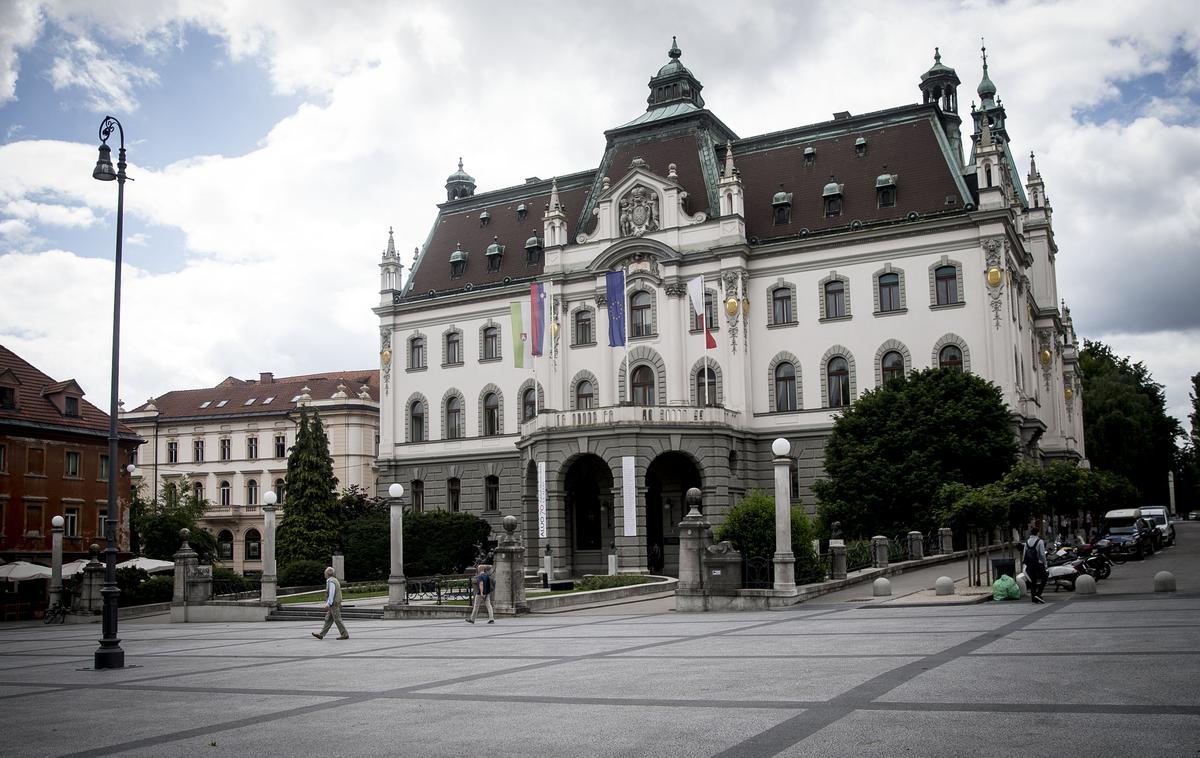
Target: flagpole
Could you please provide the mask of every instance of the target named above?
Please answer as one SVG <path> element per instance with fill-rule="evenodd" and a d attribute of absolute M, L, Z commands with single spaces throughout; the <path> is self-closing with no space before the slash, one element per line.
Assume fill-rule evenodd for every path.
<path fill-rule="evenodd" d="M 625 327 L 626 332 L 624 341 L 626 370 L 626 381 L 625 402 L 629 404 L 631 393 L 631 367 L 629 363 L 629 350 L 631 313 L 629 308 L 628 287 L 628 274 L 623 270 L 622 279 L 623 290 L 622 295 L 623 300 L 622 305 L 622 309 L 624 313 Z"/>

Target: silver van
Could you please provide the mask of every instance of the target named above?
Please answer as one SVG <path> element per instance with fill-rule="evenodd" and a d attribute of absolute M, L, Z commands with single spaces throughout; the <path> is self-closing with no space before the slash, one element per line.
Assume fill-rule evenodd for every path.
<path fill-rule="evenodd" d="M 1144 506 L 1139 509 L 1143 518 L 1152 524 L 1159 532 L 1161 539 L 1160 544 L 1167 545 L 1173 545 L 1175 541 L 1175 527 L 1171 524 L 1168 509 L 1164 506 Z"/>

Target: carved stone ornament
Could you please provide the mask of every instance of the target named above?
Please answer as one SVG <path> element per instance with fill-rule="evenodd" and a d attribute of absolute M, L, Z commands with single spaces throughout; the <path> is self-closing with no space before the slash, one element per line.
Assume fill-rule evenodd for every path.
<path fill-rule="evenodd" d="M 987 267 L 996 266 L 1000 265 L 1002 247 L 1006 248 L 1007 246 L 1001 237 L 986 238 L 982 243 Z"/>
<path fill-rule="evenodd" d="M 687 286 L 680 281 L 676 280 L 665 284 L 664 291 L 667 296 L 673 298 L 683 298 L 687 293 Z"/>
<path fill-rule="evenodd" d="M 385 328 L 380 331 L 381 337 L 381 348 L 380 352 L 381 372 L 385 393 L 390 391 L 390 375 L 392 362 L 391 339 L 391 328 Z"/>
<path fill-rule="evenodd" d="M 636 185 L 619 200 L 619 225 L 620 235 L 624 237 L 640 237 L 647 233 L 657 231 L 660 227 L 658 196 L 654 191 L 642 185 Z"/>

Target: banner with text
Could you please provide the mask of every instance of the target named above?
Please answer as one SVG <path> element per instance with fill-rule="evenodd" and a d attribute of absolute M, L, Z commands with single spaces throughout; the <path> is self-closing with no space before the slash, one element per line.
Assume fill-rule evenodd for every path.
<path fill-rule="evenodd" d="M 538 537 L 543 540 L 548 536 L 547 529 L 547 501 L 546 478 L 546 462 L 542 461 L 537 463 L 537 496 L 538 518 Z"/>
<path fill-rule="evenodd" d="M 624 526 L 623 535 L 629 537 L 637 537 L 636 512 L 637 508 L 636 497 L 635 468 L 635 458 L 631 456 L 623 456 L 622 461 L 623 521 Z"/>

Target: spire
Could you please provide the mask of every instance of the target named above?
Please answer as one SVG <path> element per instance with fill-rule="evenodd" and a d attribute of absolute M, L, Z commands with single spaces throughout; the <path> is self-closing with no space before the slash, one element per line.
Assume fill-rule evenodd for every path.
<path fill-rule="evenodd" d="M 735 174 L 736 170 L 734 164 L 733 151 L 731 141 L 727 139 L 725 157 L 724 176 L 731 179 Z"/>
<path fill-rule="evenodd" d="M 996 94 L 996 86 L 990 79 L 988 73 L 988 66 L 986 52 L 986 47 L 981 37 L 981 50 L 983 66 L 983 77 L 977 89 L 977 92 L 981 99 L 981 108 L 985 109 L 993 105 L 993 100 Z"/>
<path fill-rule="evenodd" d="M 672 36 L 672 47 L 668 51 L 669 61 L 659 69 L 656 75 L 652 76 L 649 83 L 648 111 L 667 105 L 689 104 L 698 109 L 704 107 L 704 102 L 700 94 L 702 86 L 692 73 L 680 62 L 682 52 L 678 46 L 676 37 Z"/>
<path fill-rule="evenodd" d="M 397 258 L 397 254 L 394 242 L 394 235 L 392 227 L 389 227 L 389 239 L 384 254 L 384 259 L 393 259 Z"/>
<path fill-rule="evenodd" d="M 1036 166 L 1034 151 L 1030 150 L 1030 166 L 1028 180 L 1031 183 L 1042 180 Z"/>
<path fill-rule="evenodd" d="M 562 209 L 558 190 L 556 176 L 552 181 L 552 186 L 550 199 L 547 208 L 547 213 L 558 212 Z"/>

